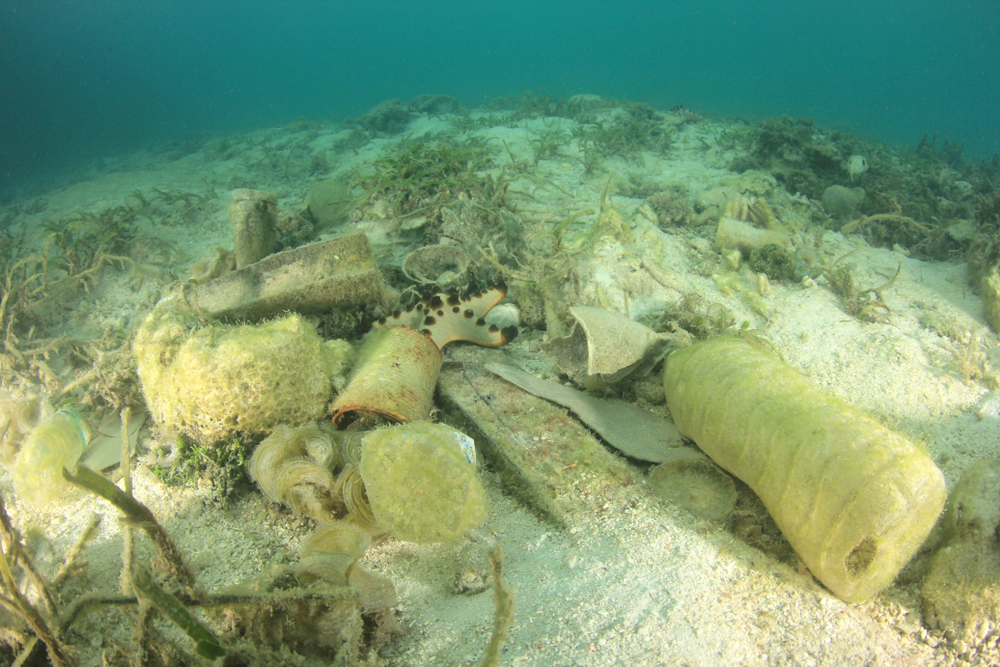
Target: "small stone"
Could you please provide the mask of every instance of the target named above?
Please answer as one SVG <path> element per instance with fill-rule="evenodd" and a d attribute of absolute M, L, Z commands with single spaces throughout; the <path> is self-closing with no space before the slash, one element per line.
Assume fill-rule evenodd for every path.
<path fill-rule="evenodd" d="M 478 570 L 470 566 L 466 566 L 457 574 L 452 584 L 452 591 L 457 594 L 466 595 L 476 595 L 488 589 L 491 585 L 489 573 Z"/>

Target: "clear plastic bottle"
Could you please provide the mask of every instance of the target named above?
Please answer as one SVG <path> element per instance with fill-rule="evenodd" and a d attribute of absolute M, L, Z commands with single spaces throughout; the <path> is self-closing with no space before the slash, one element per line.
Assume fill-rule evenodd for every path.
<path fill-rule="evenodd" d="M 28 435 L 19 452 L 12 468 L 15 490 L 21 498 L 37 505 L 43 505 L 55 499 L 67 483 L 62 474 L 63 466 L 72 467 L 86 448 L 91 434 L 88 426 L 76 411 L 69 409 L 60 409 L 33 429 Z"/>

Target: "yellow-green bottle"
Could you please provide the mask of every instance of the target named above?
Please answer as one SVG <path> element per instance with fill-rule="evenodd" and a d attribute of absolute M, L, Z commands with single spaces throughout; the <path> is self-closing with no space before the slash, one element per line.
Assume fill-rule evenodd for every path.
<path fill-rule="evenodd" d="M 753 488 L 809 570 L 836 595 L 849 602 L 865 601 L 889 584 L 925 540 L 943 507 L 946 495 L 945 478 L 926 452 L 856 408 L 814 387 L 796 370 L 762 348 L 742 338 L 721 337 L 672 352 L 665 365 L 664 380 L 667 403 L 677 427 L 718 464 Z"/>
<path fill-rule="evenodd" d="M 62 474 L 63 466 L 72 467 L 83 452 L 90 438 L 90 429 L 77 412 L 71 409 L 60 409 L 33 429 L 28 435 L 17 456 L 12 469 L 15 490 L 21 498 L 37 505 L 43 505 L 55 499 L 67 483 Z"/>

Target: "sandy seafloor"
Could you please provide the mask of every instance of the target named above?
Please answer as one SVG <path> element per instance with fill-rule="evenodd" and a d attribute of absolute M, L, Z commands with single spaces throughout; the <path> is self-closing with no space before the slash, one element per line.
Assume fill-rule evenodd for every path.
<path fill-rule="evenodd" d="M 655 498 L 642 484 L 629 489 L 635 505 L 609 509 L 570 532 L 548 525 L 501 487 L 496 474 L 483 469 L 490 502 L 489 520 L 469 541 L 456 546 L 420 546 L 389 540 L 370 548 L 363 562 L 392 579 L 398 591 L 401 634 L 380 652 L 379 662 L 393 666 L 478 664 L 492 629 L 493 594 L 456 595 L 450 586 L 463 566 L 485 568 L 485 551 L 495 541 L 502 545 L 517 610 L 501 663 L 514 666 L 605 665 L 773 666 L 786 665 L 938 665 L 955 661 L 955 647 L 922 625 L 917 587 L 905 580 L 869 602 L 852 606 L 839 600 L 807 575 L 741 542 L 718 524 L 698 519 Z M 748 320 L 815 384 L 876 415 L 925 444 L 952 487 L 971 461 L 1000 455 L 1000 419 L 995 392 L 975 381 L 964 383 L 960 365 L 966 349 L 945 331 L 976 332 L 988 363 L 999 364 L 997 338 L 983 321 L 982 302 L 967 286 L 967 265 L 924 262 L 828 230 L 816 250 L 828 261 L 860 247 L 848 260 L 861 286 L 881 285 L 902 266 L 898 279 L 884 294 L 890 312 L 877 323 L 862 323 L 846 314 L 821 277 L 811 284 L 773 283 L 765 299 L 767 318 L 753 312 L 742 297 L 723 295 L 703 264 L 719 261 L 708 239 L 660 230 L 635 212 L 643 202 L 616 195 L 613 204 L 633 226 L 633 242 L 624 248 L 610 235 L 579 268 L 581 301 L 623 311 L 622 293 L 628 289 L 631 315 L 677 306 L 683 295 L 655 281 L 641 263 L 654 262 L 707 302 L 724 303 L 736 322 Z M 306 131 L 290 127 L 256 131 L 248 137 L 253 147 L 223 160 L 211 144 L 179 157 L 150 152 L 115 161 L 74 184 L 45 194 L 46 210 L 16 219 L 27 224 L 76 209 L 97 210 L 118 204 L 135 189 L 216 193 L 192 219 L 148 224 L 147 232 L 167 239 L 191 262 L 210 255 L 216 246 L 231 245 L 227 213 L 229 180 L 236 174 L 279 196 L 279 205 L 298 210 L 309 188 L 321 179 L 342 177 L 387 151 L 400 137 L 378 139 L 350 154 L 331 156 L 329 172 L 287 180 L 272 159 L 301 140 Z M 253 578 L 272 563 L 295 561 L 299 540 L 311 530 L 308 522 L 252 493 L 223 506 L 207 483 L 195 488 L 166 487 L 139 464 L 134 474 L 136 495 L 153 509 L 190 557 L 200 586 L 212 591 Z M 535 174 L 559 185 L 562 191 L 523 180 L 516 188 L 531 192 L 530 209 L 597 205 L 608 174 L 636 174 L 685 185 L 689 197 L 739 180 L 726 166 L 735 154 L 712 144 L 712 121 L 684 125 L 667 155 L 643 154 L 641 165 L 610 159 L 591 177 L 572 153 L 540 161 Z M 57 505 L 41 510 L 28 507 L 13 494 L 9 472 L 0 481 L 12 517 L 22 530 L 41 529 L 39 560 L 44 567 L 72 544 L 92 510 L 107 516 L 87 553 L 87 571 L 68 583 L 66 591 L 117 590 L 120 567 L 120 532 L 109 505 L 70 491 Z M 168 283 L 147 279 L 139 289 L 125 281 L 125 273 L 106 268 L 95 293 L 65 312 L 66 333 L 95 338 L 108 326 L 131 323 L 168 291 Z M 100 665 L 100 652 L 128 638 L 120 613 L 110 611 L 76 624 L 70 635 L 83 665 Z M 547 118 L 476 132 L 505 139 L 513 154 L 530 158 L 529 137 L 558 125 L 567 132 L 574 121 Z M 526 331 L 505 350 L 515 359 L 539 359 L 544 332 Z M 818 205 L 775 188 L 765 196 L 782 218 Z M 417 116 L 407 130 L 413 138 L 447 129 L 448 117 Z M 306 143 L 305 155 L 323 152 L 349 131 L 330 126 Z M 1000 653 L 980 653 L 980 664 L 998 664 Z M 140 440 L 148 447 L 156 435 L 146 431 Z M 498 162 L 507 154 L 494 142 Z"/>

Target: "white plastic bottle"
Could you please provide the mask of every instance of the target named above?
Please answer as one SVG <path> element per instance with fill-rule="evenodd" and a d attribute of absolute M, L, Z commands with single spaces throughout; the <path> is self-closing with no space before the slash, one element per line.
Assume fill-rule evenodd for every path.
<path fill-rule="evenodd" d="M 73 467 L 86 447 L 91 434 L 88 426 L 76 411 L 66 408 L 57 411 L 33 429 L 28 435 L 16 457 L 12 470 L 15 489 L 20 497 L 37 505 L 47 504 L 56 498 L 67 483 L 62 474 L 63 467 Z"/>

